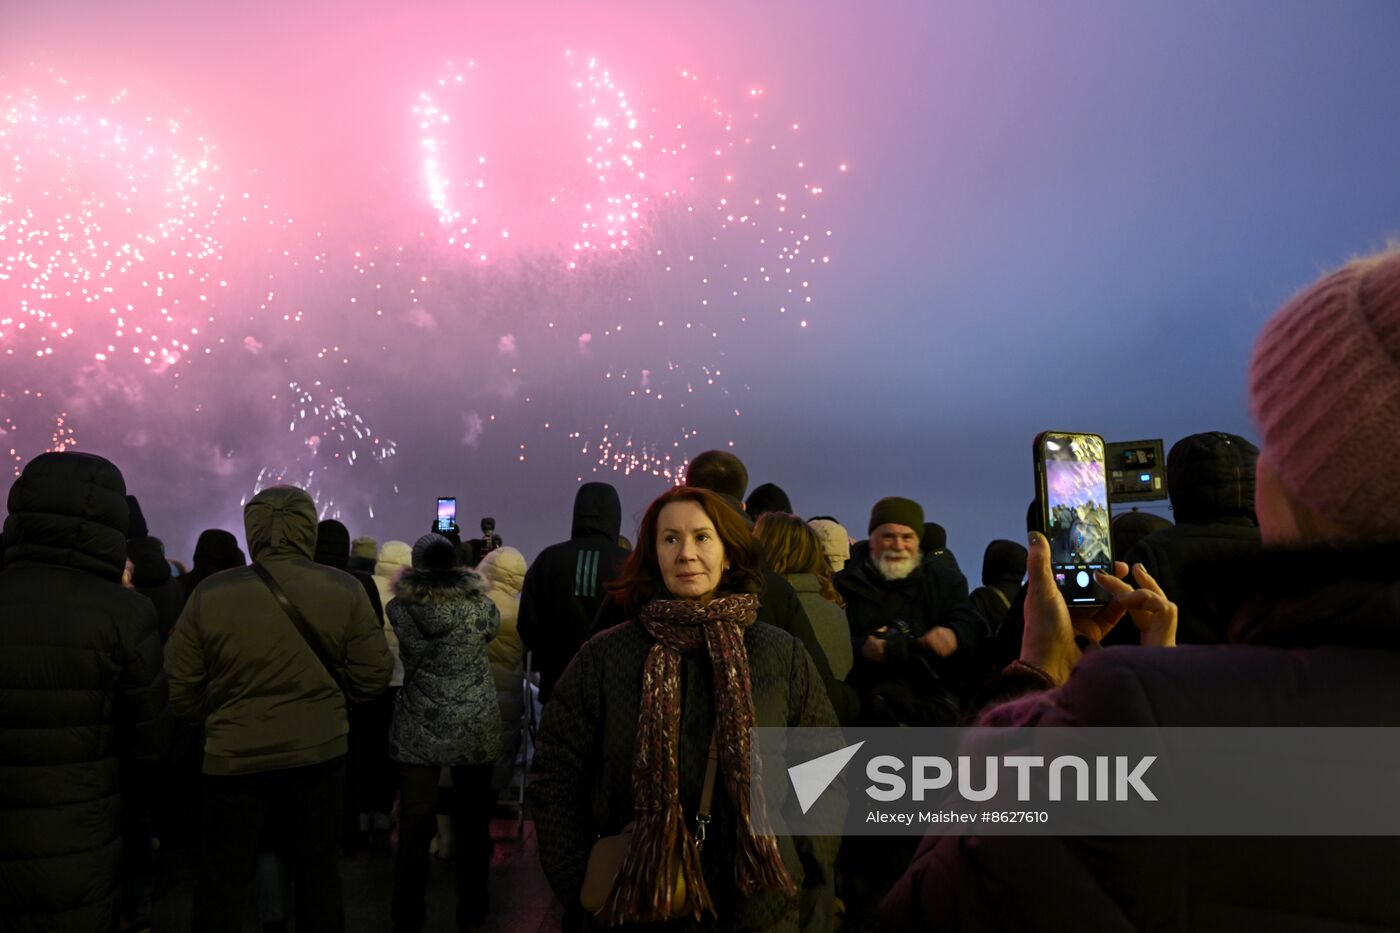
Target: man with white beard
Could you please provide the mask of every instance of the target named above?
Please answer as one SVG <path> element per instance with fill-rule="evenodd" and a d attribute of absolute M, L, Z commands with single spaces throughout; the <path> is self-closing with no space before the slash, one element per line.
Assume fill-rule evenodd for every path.
<path fill-rule="evenodd" d="M 860 722 L 867 725 L 953 725 L 958 718 L 964 677 L 971 671 L 985 629 L 969 600 L 966 580 L 951 562 L 920 560 L 920 538 L 924 525 L 923 508 L 916 502 L 902 497 L 887 497 L 876 503 L 869 520 L 869 546 L 865 554 L 856 553 L 834 582 L 845 600 L 856 662 L 846 680 L 859 692 L 862 703 Z"/>

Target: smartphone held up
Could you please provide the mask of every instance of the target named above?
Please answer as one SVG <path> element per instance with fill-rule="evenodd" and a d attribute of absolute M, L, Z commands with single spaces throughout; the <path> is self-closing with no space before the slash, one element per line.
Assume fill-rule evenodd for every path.
<path fill-rule="evenodd" d="M 1113 562 L 1110 532 L 1111 521 L 1107 483 L 1105 445 L 1101 436 L 1094 434 L 1047 431 L 1036 436 L 1033 446 L 1040 525 L 1050 544 L 1052 572 L 1067 605 L 1104 605 L 1111 596 L 1095 580 L 1095 571 L 1112 572 Z"/>
<path fill-rule="evenodd" d="M 434 528 L 438 533 L 456 533 L 458 529 L 456 518 L 456 497 L 438 497 L 437 502 L 437 510 Z"/>

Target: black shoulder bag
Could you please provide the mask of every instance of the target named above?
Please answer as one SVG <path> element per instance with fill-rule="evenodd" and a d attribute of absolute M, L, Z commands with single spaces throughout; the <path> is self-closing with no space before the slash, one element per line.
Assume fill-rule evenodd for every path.
<path fill-rule="evenodd" d="M 349 698 L 341 679 L 336 672 L 334 664 L 324 646 L 309 623 L 302 614 L 290 601 L 275 579 L 265 567 L 254 561 L 252 568 L 271 592 L 295 626 L 302 638 L 312 650 L 325 670 L 345 698 L 347 710 L 349 706 Z"/>

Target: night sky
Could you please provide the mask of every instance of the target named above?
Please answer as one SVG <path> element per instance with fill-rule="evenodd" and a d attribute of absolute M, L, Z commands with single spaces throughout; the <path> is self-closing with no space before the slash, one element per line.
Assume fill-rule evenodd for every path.
<path fill-rule="evenodd" d="M 733 445 L 757 483 L 778 482 L 802 515 L 833 514 L 860 538 L 873 500 L 892 493 L 919 499 L 974 578 L 987 540 L 1023 537 L 1033 435 L 1044 428 L 1098 432 L 1111 442 L 1223 429 L 1251 437 L 1245 382 L 1253 335 L 1281 301 L 1325 270 L 1400 235 L 1400 5 L 1388 1 L 781 3 L 330 4 L 6 3 L 0 11 L 0 447 L 9 475 L 40 450 L 63 444 L 116 461 L 171 555 L 187 561 L 200 528 L 241 530 L 240 501 L 276 481 L 309 485 L 323 510 L 357 533 L 413 541 L 432 521 L 436 496 L 458 495 L 466 530 L 485 514 L 528 556 L 568 534 L 570 501 L 580 480 L 609 479 L 623 494 L 625 531 L 693 453 Z"/>

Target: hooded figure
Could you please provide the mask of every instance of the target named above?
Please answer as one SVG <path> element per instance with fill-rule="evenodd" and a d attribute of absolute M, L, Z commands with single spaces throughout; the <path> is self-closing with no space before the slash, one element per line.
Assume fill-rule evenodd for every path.
<path fill-rule="evenodd" d="M 383 611 L 379 591 L 372 574 L 353 569 L 350 565 L 352 551 L 349 533 L 345 525 L 337 520 L 329 519 L 318 522 L 314 560 L 320 564 L 348 572 L 360 582 L 377 616 L 383 618 Z"/>
<path fill-rule="evenodd" d="M 123 478 L 114 465 L 92 454 L 45 453 L 31 461 L 10 490 L 3 537 L 4 570 L 0 576 L 0 793 L 0 928 L 20 930 L 114 930 L 120 902 L 122 771 L 132 763 L 157 764 L 167 745 L 171 723 L 155 613 L 149 600 L 119 585 L 126 558 L 128 515 Z"/>
<path fill-rule="evenodd" d="M 745 504 L 745 511 L 749 518 L 756 522 L 759 517 L 767 512 L 783 512 L 790 513 L 794 511 L 790 500 L 786 492 L 780 487 L 772 483 L 764 483 L 756 487 L 750 492 Z"/>
<path fill-rule="evenodd" d="M 1255 470 L 1260 450 L 1241 436 L 1222 432 L 1204 432 L 1181 438 L 1169 451 L 1167 461 L 1167 487 L 1176 524 L 1141 539 L 1123 558 L 1130 566 L 1140 562 L 1178 606 L 1178 644 L 1215 644 L 1228 640 L 1228 624 L 1239 605 L 1226 589 L 1205 585 L 1192 570 L 1197 567 L 1218 567 L 1254 558 L 1262 547 L 1255 511 Z M 1117 626 L 1105 640 L 1105 644 L 1136 643 L 1138 633 L 1130 626 Z"/>
<path fill-rule="evenodd" d="M 540 698 L 547 701 L 558 679 L 592 630 L 593 622 L 607 597 L 604 585 L 615 578 L 628 553 L 617 542 L 621 520 L 621 505 L 616 489 L 607 483 L 591 482 L 580 486 L 575 498 L 570 540 L 545 547 L 526 574 L 520 599 L 519 637 L 533 656 L 533 667 L 540 672 Z"/>
<path fill-rule="evenodd" d="M 313 559 L 318 563 L 342 570 L 347 570 L 351 549 L 350 536 L 347 527 L 341 522 L 334 519 L 327 519 L 319 522 L 317 526 L 317 535 Z"/>
<path fill-rule="evenodd" d="M 1020 588 L 1025 572 L 1027 549 L 1022 545 L 1010 540 L 998 539 L 989 543 L 984 553 L 982 572 L 982 585 L 970 594 L 969 599 L 986 624 L 988 635 L 995 636 Z"/>
<path fill-rule="evenodd" d="M 346 698 L 271 593 L 250 566 L 209 578 L 193 592 L 166 651 L 173 704 L 181 718 L 206 719 L 204 774 L 248 773 L 317 763 L 346 754 Z M 296 487 L 272 487 L 257 494 L 244 509 L 248 544 L 255 562 L 265 567 L 304 616 L 330 654 L 352 703 L 366 701 L 385 689 L 392 663 L 378 622 L 361 585 L 349 575 L 315 563 L 316 511 L 310 496 Z M 297 715 L 277 715 L 294 703 Z"/>
<path fill-rule="evenodd" d="M 178 578 L 186 597 L 207 577 L 222 570 L 246 566 L 246 558 L 233 533 L 219 529 L 208 529 L 200 533 L 195 549 L 192 569 Z"/>
<path fill-rule="evenodd" d="M 181 717 L 204 722 L 204 862 L 194 900 L 193 929 L 210 932 L 241 930 L 244 887 L 257 854 L 258 829 L 264 820 L 284 828 L 296 887 L 296 927 L 318 928 L 318 922 L 333 926 L 344 913 L 336 865 L 348 734 L 347 704 L 368 702 L 385 688 L 393 665 L 379 623 L 360 583 L 345 573 L 313 562 L 317 526 L 315 504 L 307 493 L 295 487 L 273 487 L 257 493 L 244 509 L 248 545 L 256 565 L 272 576 L 289 603 L 301 613 L 310 631 L 305 637 L 252 566 L 209 577 L 194 590 L 165 650 L 173 705 Z M 311 645 L 314 637 L 335 676 Z"/>
<path fill-rule="evenodd" d="M 131 583 L 134 590 L 151 600 L 157 611 L 158 630 L 163 643 L 168 637 L 184 605 L 186 594 L 179 582 L 173 575 L 165 554 L 164 545 L 160 539 L 148 535 L 144 537 L 127 540 L 127 557 L 132 566 Z"/>

